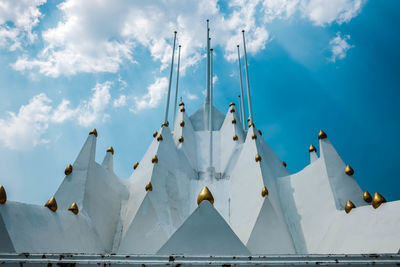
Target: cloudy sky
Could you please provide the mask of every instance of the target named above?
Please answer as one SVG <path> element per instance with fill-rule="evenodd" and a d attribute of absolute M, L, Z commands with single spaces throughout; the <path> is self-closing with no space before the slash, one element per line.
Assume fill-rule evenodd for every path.
<path fill-rule="evenodd" d="M 205 77 L 205 20 L 210 19 L 212 45 L 215 51 L 214 79 L 215 105 L 225 114 L 229 102 L 237 100 L 239 89 L 236 45 L 241 42 L 241 29 L 246 31 L 250 78 L 253 100 L 254 122 L 263 132 L 263 136 L 294 174 L 309 163 L 308 147 L 311 143 L 317 145 L 318 129 L 324 129 L 344 160 L 355 169 L 355 177 L 362 189 L 383 194 L 389 200 L 400 199 L 400 180 L 398 176 L 400 115 L 400 36 L 398 28 L 400 2 L 396 0 L 377 1 L 367 0 L 291 0 L 209 1 L 187 0 L 183 1 L 29 0 L 0 0 L 0 184 L 5 186 L 10 200 L 42 204 L 55 192 L 62 180 L 65 166 L 73 162 L 90 130 L 96 126 L 99 133 L 97 144 L 97 161 L 101 162 L 109 145 L 115 148 L 115 171 L 121 177 L 128 178 L 132 171 L 132 164 L 141 159 L 152 139 L 152 132 L 160 127 L 164 114 L 174 30 L 178 30 L 178 43 L 182 45 L 180 93 L 190 114 L 200 107 L 204 99 Z"/>

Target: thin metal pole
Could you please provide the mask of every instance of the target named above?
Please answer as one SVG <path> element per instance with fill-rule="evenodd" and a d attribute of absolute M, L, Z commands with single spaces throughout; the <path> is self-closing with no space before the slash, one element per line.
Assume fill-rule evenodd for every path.
<path fill-rule="evenodd" d="M 240 97 L 239 95 L 240 100 L 241 110 L 242 111 L 241 114 L 243 129 L 244 130 L 246 130 L 245 116 L 244 101 L 243 92 L 242 75 L 241 67 L 240 54 L 239 45 L 237 45 L 238 59 L 239 74 L 240 80 Z"/>
<path fill-rule="evenodd" d="M 251 101 L 250 88 L 249 81 L 248 70 L 247 55 L 245 41 L 245 32 L 246 31 L 242 30 L 243 38 L 243 44 L 244 52 L 245 64 L 246 80 L 247 88 L 248 102 L 249 116 L 250 120 L 249 124 L 253 123 L 253 119 Z"/>
<path fill-rule="evenodd" d="M 241 97 L 242 96 L 238 95 L 238 99 L 239 99 L 238 103 L 239 111 L 239 120 L 242 121 L 242 114 L 241 101 Z"/>
<path fill-rule="evenodd" d="M 212 151 L 213 143 L 213 134 L 212 130 L 213 128 L 212 121 L 212 117 L 213 99 L 213 83 L 212 79 L 213 75 L 213 50 L 211 47 L 210 52 L 210 75 L 211 79 L 210 84 L 210 101 L 209 120 L 210 138 L 210 148 L 209 146 L 210 154 L 210 169 L 213 165 L 213 149 Z"/>
<path fill-rule="evenodd" d="M 175 127 L 176 116 L 177 104 L 178 91 L 179 77 L 180 61 L 181 45 L 179 45 L 178 48 L 178 56 L 177 73 L 176 88 L 175 97 L 174 110 L 173 123 L 173 127 Z"/>
<path fill-rule="evenodd" d="M 205 103 L 208 104 L 210 100 L 210 45 L 209 30 L 210 32 L 209 25 L 209 21 L 207 18 L 207 61 L 206 78 L 206 98 Z"/>
<path fill-rule="evenodd" d="M 176 41 L 176 37 L 177 31 L 175 31 L 174 34 L 174 39 L 172 55 L 171 66 L 169 81 L 168 91 L 167 102 L 166 111 L 165 115 L 164 124 L 162 125 L 168 126 L 168 114 L 169 106 L 170 96 L 171 86 L 173 70 L 174 60 L 175 45 Z"/>

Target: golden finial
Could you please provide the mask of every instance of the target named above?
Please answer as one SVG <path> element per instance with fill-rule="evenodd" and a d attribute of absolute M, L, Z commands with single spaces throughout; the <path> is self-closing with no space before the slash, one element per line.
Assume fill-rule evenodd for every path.
<path fill-rule="evenodd" d="M 52 211 L 55 212 L 57 209 L 57 203 L 55 198 L 53 197 L 51 197 L 46 203 L 44 206 L 48 208 Z"/>
<path fill-rule="evenodd" d="M 68 209 L 68 210 L 72 212 L 76 215 L 79 213 L 79 209 L 76 203 L 74 203 L 76 202 L 72 203 Z"/>
<path fill-rule="evenodd" d="M 162 141 L 163 139 L 162 135 L 160 135 L 162 134 L 158 135 L 157 140 L 158 141 Z"/>
<path fill-rule="evenodd" d="M 347 200 L 345 207 L 345 212 L 348 213 L 354 208 L 356 208 L 356 206 L 349 200 Z"/>
<path fill-rule="evenodd" d="M 136 162 L 133 167 L 134 169 L 134 170 L 139 166 L 139 162 Z"/>
<path fill-rule="evenodd" d="M 252 134 L 252 139 L 255 140 L 253 139 L 257 139 L 257 137 L 255 133 Z"/>
<path fill-rule="evenodd" d="M 185 112 L 185 108 L 183 106 L 180 110 L 180 112 Z"/>
<path fill-rule="evenodd" d="M 198 196 L 197 200 L 197 204 L 200 205 L 200 204 L 203 200 L 207 200 L 212 204 L 214 204 L 214 199 L 211 192 L 210 191 L 206 185 L 201 191 Z"/>
<path fill-rule="evenodd" d="M 185 122 L 183 120 L 180 122 L 180 126 L 183 127 L 185 126 Z"/>
<path fill-rule="evenodd" d="M 264 197 L 268 195 L 269 193 L 267 188 L 265 187 L 267 186 L 264 186 L 261 193 L 262 197 Z"/>
<path fill-rule="evenodd" d="M 232 119 L 232 124 L 236 124 L 236 119 L 234 119 L 236 118 Z"/>
<path fill-rule="evenodd" d="M 184 102 L 180 101 L 179 106 L 184 106 L 185 105 Z"/>
<path fill-rule="evenodd" d="M 258 129 L 258 133 L 260 134 L 261 137 L 262 133 L 261 130 Z"/>
<path fill-rule="evenodd" d="M 327 134 L 322 130 L 321 129 L 318 135 L 318 139 L 323 139 L 327 138 Z"/>
<path fill-rule="evenodd" d="M 249 128 L 253 126 L 254 127 L 255 126 L 253 122 L 251 122 L 248 126 Z"/>
<path fill-rule="evenodd" d="M 161 127 L 165 127 L 163 126 L 168 127 L 169 126 L 169 122 L 168 121 L 163 123 L 162 123 Z"/>
<path fill-rule="evenodd" d="M 250 122 L 250 116 L 247 120 L 247 122 Z"/>
<path fill-rule="evenodd" d="M 158 132 L 156 131 L 154 131 L 153 135 L 154 139 L 158 134 Z"/>
<path fill-rule="evenodd" d="M 350 176 L 354 174 L 354 171 L 350 165 L 347 165 L 345 169 L 345 172 L 347 175 L 351 175 Z"/>
<path fill-rule="evenodd" d="M 152 163 L 158 163 L 158 158 L 156 154 L 152 159 Z"/>
<path fill-rule="evenodd" d="M 317 152 L 317 149 L 311 144 L 309 148 L 309 152 Z"/>
<path fill-rule="evenodd" d="M 255 159 L 256 162 L 260 162 L 262 158 L 261 157 L 259 154 L 256 154 Z"/>
<path fill-rule="evenodd" d="M 146 184 L 145 189 L 147 191 L 152 191 L 153 189 L 151 182 L 147 183 L 149 184 Z"/>
<path fill-rule="evenodd" d="M 233 138 L 234 141 L 237 141 L 238 140 L 238 136 L 236 135 L 234 135 Z"/>
<path fill-rule="evenodd" d="M 233 106 L 234 105 L 236 104 L 234 102 L 230 102 L 229 107 Z"/>
<path fill-rule="evenodd" d="M 285 167 L 287 167 L 287 163 L 284 161 L 282 161 L 282 165 Z"/>
<path fill-rule="evenodd" d="M 89 132 L 89 135 L 92 135 L 93 134 L 96 138 L 98 135 L 96 128 L 95 128 Z"/>
<path fill-rule="evenodd" d="M 372 201 L 372 197 L 368 191 L 366 191 L 363 193 L 363 197 L 364 201 L 368 202 L 366 203 L 371 203 Z"/>
<path fill-rule="evenodd" d="M 73 167 L 70 163 L 66 168 L 64 172 L 67 176 L 72 173 L 73 169 Z"/>
<path fill-rule="evenodd" d="M 1 184 L 0 186 L 0 204 L 5 204 L 7 200 L 7 197 L 6 192 L 3 186 Z"/>
<path fill-rule="evenodd" d="M 234 107 L 233 109 L 232 107 L 230 110 L 231 113 L 234 113 L 235 111 Z"/>
<path fill-rule="evenodd" d="M 184 137 L 183 136 L 179 136 L 181 137 L 177 140 L 181 143 L 185 142 L 184 141 Z"/>
<path fill-rule="evenodd" d="M 112 146 L 110 146 L 107 150 L 106 152 L 111 152 L 113 156 L 114 154 L 114 150 Z"/>
<path fill-rule="evenodd" d="M 375 209 L 379 207 L 381 204 L 386 202 L 386 199 L 381 195 L 377 192 L 374 195 L 374 196 L 372 200 L 372 205 Z"/>

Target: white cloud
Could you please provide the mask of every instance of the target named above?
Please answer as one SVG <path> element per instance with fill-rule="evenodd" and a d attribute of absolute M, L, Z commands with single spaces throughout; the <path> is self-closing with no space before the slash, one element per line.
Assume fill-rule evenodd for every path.
<path fill-rule="evenodd" d="M 350 35 L 344 35 L 342 38 L 339 31 L 336 36 L 329 42 L 331 49 L 332 52 L 331 61 L 334 62 L 338 59 L 344 59 L 346 56 L 348 50 L 354 46 L 349 44 L 347 41 L 350 40 Z"/>
<path fill-rule="evenodd" d="M 122 107 L 126 105 L 127 104 L 126 101 L 126 95 L 119 95 L 121 96 L 117 99 L 114 99 L 113 104 L 114 107 Z"/>
<path fill-rule="evenodd" d="M 191 92 L 186 91 L 185 90 L 183 95 L 186 96 L 184 97 L 190 100 L 197 100 L 198 98 L 198 96 L 194 94 L 189 93 Z"/>
<path fill-rule="evenodd" d="M 212 79 L 212 83 L 214 84 L 218 82 L 218 76 L 216 75 L 214 75 Z"/>
<path fill-rule="evenodd" d="M 21 0 L 17 1 L 13 0 L 2 0 L 0 3 L 0 47 L 5 47 L 12 51 L 21 48 L 23 42 L 30 44 L 38 37 L 32 30 L 38 23 L 39 19 L 42 15 L 38 7 L 46 2 L 46 0 Z"/>
<path fill-rule="evenodd" d="M 167 93 L 168 84 L 168 80 L 165 76 L 160 78 L 156 78 L 155 82 L 151 84 L 147 87 L 147 92 L 144 96 L 140 97 L 134 97 L 135 103 L 135 107 L 131 109 L 131 111 L 136 113 L 146 109 L 149 109 L 154 108 L 159 105 L 160 102 L 163 96 Z"/>
<path fill-rule="evenodd" d="M 27 105 L 22 105 L 19 110 L 18 115 L 13 112 L 8 112 L 8 117 L 0 120 L 0 142 L 6 147 L 10 149 L 27 149 L 48 142 L 43 136 L 50 125 L 53 124 L 61 123 L 67 120 L 76 120 L 80 126 L 88 126 L 102 121 L 108 117 L 105 110 L 109 103 L 111 97 L 109 92 L 111 84 L 110 81 L 97 85 L 92 89 L 93 93 L 89 100 L 82 101 L 76 108 L 70 108 L 70 102 L 64 99 L 57 107 L 53 108 L 51 100 L 43 93 L 37 95 L 32 98 Z"/>

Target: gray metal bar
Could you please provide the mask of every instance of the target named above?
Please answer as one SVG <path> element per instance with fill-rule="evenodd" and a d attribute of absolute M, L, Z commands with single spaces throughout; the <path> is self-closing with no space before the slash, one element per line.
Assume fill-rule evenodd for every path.
<path fill-rule="evenodd" d="M 174 39 L 172 55 L 171 66 L 169 81 L 168 92 L 167 98 L 167 102 L 165 116 L 164 123 L 163 125 L 167 126 L 168 124 L 168 114 L 169 106 L 170 96 L 171 86 L 173 70 L 174 60 L 175 45 L 176 41 L 176 37 L 177 31 L 175 31 L 174 34 Z"/>
<path fill-rule="evenodd" d="M 244 101 L 243 92 L 242 75 L 241 67 L 240 54 L 239 45 L 237 45 L 238 59 L 239 74 L 240 80 L 240 97 L 241 113 L 243 128 L 243 130 L 246 130 L 245 116 Z"/>
<path fill-rule="evenodd" d="M 173 123 L 173 127 L 175 127 L 176 116 L 177 104 L 178 93 L 179 77 L 180 60 L 181 46 L 180 44 L 178 47 L 178 58 L 177 71 L 176 88 L 175 97 L 174 110 Z"/>
<path fill-rule="evenodd" d="M 252 123 L 253 123 L 253 118 L 251 102 L 251 98 L 249 81 L 248 70 L 247 56 L 245 40 L 245 31 L 243 30 L 242 29 L 243 41 L 244 54 L 245 62 L 246 82 L 247 88 L 248 102 L 249 116 L 250 120 L 249 124 Z"/>

